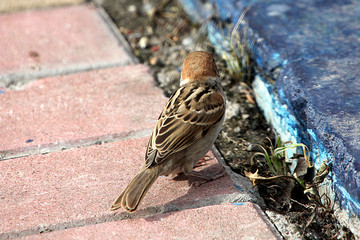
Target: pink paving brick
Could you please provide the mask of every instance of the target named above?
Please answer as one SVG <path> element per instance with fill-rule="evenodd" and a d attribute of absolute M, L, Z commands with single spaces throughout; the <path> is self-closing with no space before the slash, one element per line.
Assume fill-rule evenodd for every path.
<path fill-rule="evenodd" d="M 130 57 L 124 50 L 117 39 L 103 20 L 95 8 L 89 5 L 74 6 L 42 10 L 21 12 L 17 13 L 0 15 L 0 79 L 13 79 L 15 74 L 20 77 L 30 75 L 37 76 L 46 76 L 55 72 L 70 72 L 106 66 L 125 65 L 133 62 Z"/>
<path fill-rule="evenodd" d="M 136 173 L 142 164 L 148 138 L 143 138 L 123 141 L 50 153 L 45 155 L 37 155 L 4 161 L 0 161 L 0 179 L 0 233 L 3 233 L 3 237 L 26 233 L 35 233 L 43 229 L 55 230 L 78 226 L 128 217 L 130 215 L 121 210 L 113 212 L 108 211 L 111 204 L 126 185 Z M 188 180 L 176 181 L 169 177 L 160 177 L 152 187 L 137 210 L 132 217 L 146 216 L 157 211 L 167 211 L 219 203 L 234 200 L 239 194 L 228 176 L 226 176 L 197 187 L 193 185 L 190 188 Z M 212 158 L 197 171 L 204 171 L 209 174 L 215 172 L 219 166 L 216 159 Z"/>
<path fill-rule="evenodd" d="M 156 120 L 167 100 L 163 95 L 162 91 L 154 86 L 154 81 L 147 67 L 140 65 L 131 66 L 93 71 L 38 80 L 26 85 L 25 89 L 18 91 L 10 91 L 0 94 L 0 152 L 5 150 L 3 157 L 10 157 L 15 154 L 26 155 L 31 149 L 41 151 L 52 146 L 67 147 L 80 142 L 93 141 L 110 138 L 108 136 L 123 137 L 145 130 L 150 134 Z"/>
<path fill-rule="evenodd" d="M 122 239 L 255 239 L 267 240 L 274 239 L 280 239 L 279 234 L 272 229 L 267 219 L 263 218 L 263 214 L 260 211 L 258 206 L 251 203 L 246 203 L 241 206 L 237 206 L 229 204 L 218 205 L 180 211 L 176 212 L 161 214 L 149 217 L 105 223 L 77 228 L 58 231 L 41 235 L 28 236 L 24 239 Z"/>

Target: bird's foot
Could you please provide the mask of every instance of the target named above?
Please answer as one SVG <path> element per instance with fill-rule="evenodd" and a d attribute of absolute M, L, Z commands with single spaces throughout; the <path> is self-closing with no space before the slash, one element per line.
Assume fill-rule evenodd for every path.
<path fill-rule="evenodd" d="M 189 179 L 188 179 L 190 187 L 194 186 L 197 187 L 198 187 L 208 182 L 210 182 L 218 179 L 225 176 L 226 174 L 226 172 L 224 168 L 220 165 L 219 164 L 220 167 L 216 170 L 209 173 L 205 174 L 201 171 L 200 172 L 196 172 L 194 171 L 189 174 Z"/>

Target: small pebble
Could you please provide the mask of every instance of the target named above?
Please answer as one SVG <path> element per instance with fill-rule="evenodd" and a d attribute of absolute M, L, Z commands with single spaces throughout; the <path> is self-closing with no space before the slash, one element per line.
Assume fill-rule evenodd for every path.
<path fill-rule="evenodd" d="M 230 118 L 235 117 L 239 115 L 240 111 L 240 104 L 235 102 L 228 101 L 227 104 L 225 115 L 225 119 L 232 119 Z"/>
<path fill-rule="evenodd" d="M 183 39 L 182 44 L 182 45 L 186 47 L 191 45 L 193 41 L 193 39 L 189 37 L 187 37 Z"/>
<path fill-rule="evenodd" d="M 152 35 L 153 35 L 153 28 L 151 26 L 147 26 L 146 29 L 147 34 Z"/>
<path fill-rule="evenodd" d="M 156 10 L 156 9 L 150 2 L 146 1 L 144 1 L 143 6 L 143 10 L 147 16 L 151 18 L 153 17 Z"/>
<path fill-rule="evenodd" d="M 176 42 L 179 40 L 178 35 L 177 37 L 176 35 L 172 37 L 172 39 L 175 43 Z"/>
<path fill-rule="evenodd" d="M 159 50 L 159 46 L 155 45 L 154 47 L 153 45 L 151 49 L 153 52 L 157 52 Z"/>
<path fill-rule="evenodd" d="M 137 7 L 134 5 L 129 5 L 127 9 L 128 11 L 129 12 L 135 14 L 137 14 Z"/>
<path fill-rule="evenodd" d="M 141 37 L 138 43 L 140 47 L 140 48 L 145 49 L 148 45 L 149 39 L 146 37 Z"/>
<path fill-rule="evenodd" d="M 248 114 L 242 114 L 242 118 L 245 119 L 247 119 L 251 116 Z"/>
<path fill-rule="evenodd" d="M 154 66 L 154 64 L 155 66 L 157 62 L 157 58 L 156 57 L 152 57 L 152 59 L 151 57 L 149 61 L 150 63 L 150 64 Z"/>
<path fill-rule="evenodd" d="M 238 133 L 242 130 L 241 129 L 240 127 L 236 127 L 232 130 L 236 133 Z"/>

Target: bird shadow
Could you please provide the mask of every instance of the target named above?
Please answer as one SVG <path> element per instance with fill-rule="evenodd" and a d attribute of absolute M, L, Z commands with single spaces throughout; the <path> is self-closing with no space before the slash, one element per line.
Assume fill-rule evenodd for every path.
<path fill-rule="evenodd" d="M 186 174 L 181 174 L 173 178 L 174 181 L 188 181 L 190 187 L 187 192 L 187 193 L 163 205 L 158 206 L 154 207 L 157 208 L 161 214 L 152 215 L 144 218 L 145 220 L 150 222 L 155 221 L 159 221 L 170 216 L 178 211 L 189 209 L 197 208 L 216 204 L 220 204 L 224 202 L 224 194 L 230 194 L 234 192 L 234 190 L 230 188 L 233 187 L 231 180 L 220 183 L 217 181 L 221 181 L 222 176 L 223 178 L 227 174 L 223 174 L 220 178 L 212 179 L 212 177 L 219 173 L 219 169 L 223 169 L 224 173 L 226 173 L 222 166 L 218 163 L 206 167 L 202 166 L 202 169 L 195 172 L 195 174 L 185 175 Z M 200 178 L 200 184 L 195 184 L 198 183 Z"/>

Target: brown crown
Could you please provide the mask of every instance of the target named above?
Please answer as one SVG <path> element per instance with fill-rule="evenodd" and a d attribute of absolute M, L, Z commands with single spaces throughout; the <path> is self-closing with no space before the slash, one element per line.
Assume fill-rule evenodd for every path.
<path fill-rule="evenodd" d="M 190 81 L 199 80 L 203 80 L 209 77 L 219 77 L 216 66 L 213 56 L 211 53 L 202 51 L 197 51 L 189 54 L 187 56 L 184 61 L 181 75 L 181 79 L 183 80 L 187 79 Z"/>

